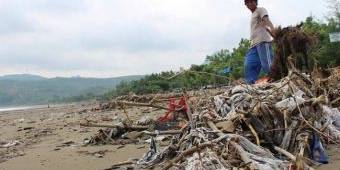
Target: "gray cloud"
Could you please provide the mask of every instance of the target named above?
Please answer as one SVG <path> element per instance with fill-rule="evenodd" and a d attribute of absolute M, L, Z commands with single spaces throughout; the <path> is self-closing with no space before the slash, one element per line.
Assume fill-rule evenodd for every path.
<path fill-rule="evenodd" d="M 13 11 L 14 7 L 14 5 L 10 5 L 5 7 L 0 7 L 0 16 L 1 20 L 0 25 L 0 35 L 6 35 L 14 33 L 28 32 L 33 31 L 33 27 L 30 24 L 28 19 L 25 15 L 24 13 L 19 10 L 18 12 Z M 17 8 L 21 8 L 20 6 Z"/>
<path fill-rule="evenodd" d="M 33 2 L 36 5 L 33 5 L 34 10 L 43 11 L 48 13 L 63 14 L 68 13 L 68 14 L 72 13 L 79 12 L 82 10 L 86 10 L 87 8 L 87 6 L 84 0 L 71 0 L 67 1 L 63 0 L 59 1 L 51 0 L 39 0 Z M 29 4 L 32 4 L 32 2 L 26 2 Z"/>
<path fill-rule="evenodd" d="M 28 1 L 20 0 L 5 0 L 0 2 L 0 56 L 0 74 L 19 73 L 32 73 L 50 76 L 69 76 L 73 75 L 92 76 L 113 76 L 133 74 L 143 74 L 184 67 L 203 62 L 205 56 L 213 53 L 222 48 L 230 49 L 236 46 L 240 39 L 248 37 L 250 12 L 243 6 L 243 1 L 237 0 L 188 0 L 184 1 L 178 0 L 80 0 L 32 0 Z M 267 8 L 274 23 L 284 26 L 297 23 L 303 20 L 308 16 L 312 14 L 321 18 L 323 14 L 327 12 L 325 0 L 312 0 L 307 3 L 300 1 L 289 0 L 285 1 L 261 0 L 260 4 Z"/>

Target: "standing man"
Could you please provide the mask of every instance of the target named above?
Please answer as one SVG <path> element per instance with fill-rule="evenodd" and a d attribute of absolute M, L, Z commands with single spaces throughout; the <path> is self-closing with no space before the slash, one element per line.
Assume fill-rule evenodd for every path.
<path fill-rule="evenodd" d="M 250 33 L 251 47 L 247 53 L 245 57 L 244 65 L 245 77 L 247 84 L 254 84 L 258 78 L 261 68 L 264 72 L 264 73 L 268 74 L 272 63 L 273 57 L 272 47 L 271 43 L 273 39 L 274 29 L 273 25 L 269 19 L 268 13 L 266 9 L 261 7 L 257 7 L 259 1 L 255 0 L 244 0 L 245 4 L 252 13 L 251 20 L 251 29 Z"/>

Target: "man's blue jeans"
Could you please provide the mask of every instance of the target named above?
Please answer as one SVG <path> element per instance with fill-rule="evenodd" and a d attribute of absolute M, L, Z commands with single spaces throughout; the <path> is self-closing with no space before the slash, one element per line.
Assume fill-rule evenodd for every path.
<path fill-rule="evenodd" d="M 264 73 L 268 74 L 272 63 L 273 57 L 273 55 L 271 43 L 267 42 L 263 42 L 249 49 L 245 57 L 244 67 L 245 75 L 245 79 L 247 84 L 254 84 L 256 80 L 257 80 L 261 70 L 261 67 L 264 72 Z"/>

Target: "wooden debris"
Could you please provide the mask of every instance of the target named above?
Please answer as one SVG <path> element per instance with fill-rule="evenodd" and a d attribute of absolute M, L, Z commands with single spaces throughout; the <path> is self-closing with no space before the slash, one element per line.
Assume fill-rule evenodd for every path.
<path fill-rule="evenodd" d="M 128 126 L 112 125 L 99 124 L 89 123 L 80 123 L 80 126 L 89 127 L 97 127 L 112 128 L 121 128 L 129 130 L 134 131 L 134 130 L 139 131 L 147 130 L 149 128 L 145 126 Z"/>
<path fill-rule="evenodd" d="M 184 91 L 184 98 L 188 108 L 185 121 L 186 125 L 179 130 L 175 128 L 165 131 L 157 131 L 152 125 L 156 124 L 157 120 L 148 121 L 147 126 L 138 126 L 133 122 L 116 125 L 109 125 L 89 123 L 81 124 L 81 126 L 106 128 L 100 138 L 114 137 L 111 142 L 117 144 L 125 142 L 144 142 L 146 138 L 150 145 L 150 149 L 140 160 L 128 161 L 115 164 L 113 168 L 120 168 L 127 165 L 139 169 L 215 169 L 288 169 L 293 166 L 297 169 L 311 169 L 316 160 L 309 160 L 309 156 L 314 151 L 307 146 L 313 141 L 309 137 L 313 132 L 319 135 L 322 141 L 329 141 L 335 144 L 340 143 L 340 115 L 339 108 L 333 107 L 339 99 L 340 95 L 331 92 L 339 89 L 340 80 L 333 76 L 322 82 L 323 78 L 314 78 L 297 70 L 292 64 L 288 68 L 288 75 L 277 82 L 259 85 L 245 85 L 231 86 L 223 89 L 218 93 L 207 94 L 206 91 L 192 93 Z M 116 101 L 112 104 L 118 105 L 148 107 L 168 110 L 161 101 L 167 102 L 166 98 L 161 100 L 157 94 L 141 102 Z M 166 140 L 166 147 L 159 149 L 159 145 L 164 146 L 164 142 L 158 143 L 156 139 L 164 138 L 163 134 L 171 137 Z M 176 123 L 184 120 L 177 119 L 172 120 Z M 134 96 L 135 99 L 144 98 Z"/>

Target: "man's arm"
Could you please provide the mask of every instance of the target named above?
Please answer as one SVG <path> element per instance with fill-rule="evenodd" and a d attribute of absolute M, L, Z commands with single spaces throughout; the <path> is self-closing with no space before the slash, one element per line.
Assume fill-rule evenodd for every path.
<path fill-rule="evenodd" d="M 271 35 L 271 36 L 275 38 L 275 29 L 272 23 L 269 19 L 268 15 L 267 15 L 263 17 L 262 20 L 263 25 L 265 26 L 267 30 Z"/>

